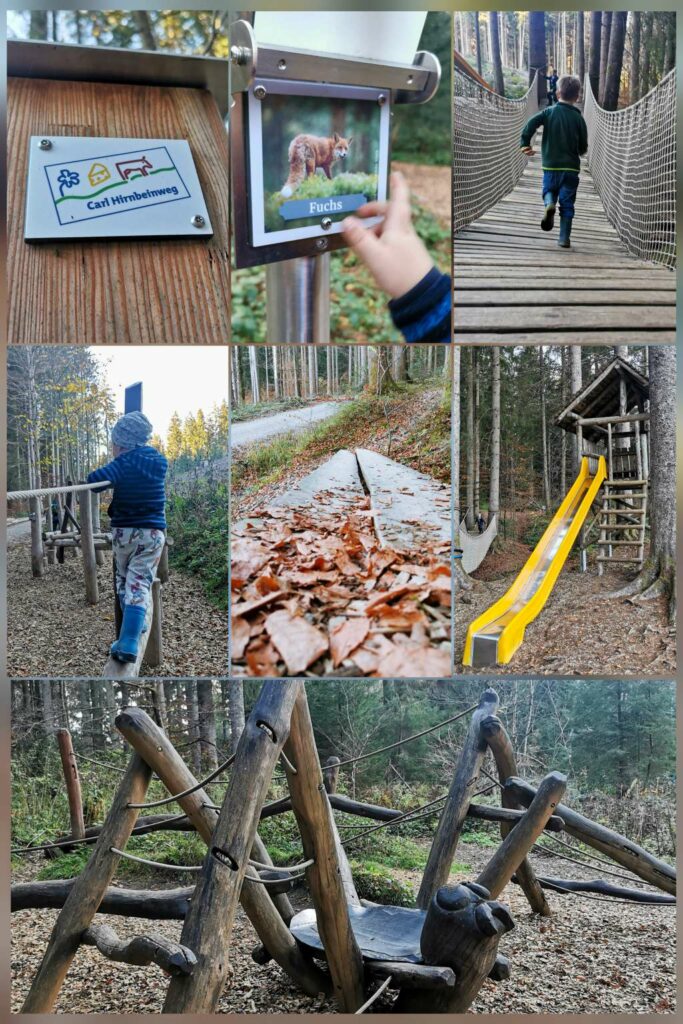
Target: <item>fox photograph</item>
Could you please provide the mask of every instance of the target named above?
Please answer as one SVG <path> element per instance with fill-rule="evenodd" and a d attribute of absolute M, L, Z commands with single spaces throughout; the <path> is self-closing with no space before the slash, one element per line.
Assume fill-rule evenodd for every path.
<path fill-rule="evenodd" d="M 367 202 L 377 199 L 382 147 L 382 107 L 376 100 L 282 95 L 266 96 L 261 103 L 263 194 L 265 233 L 272 233 L 312 226 L 319 228 L 323 220 L 327 229 Z"/>

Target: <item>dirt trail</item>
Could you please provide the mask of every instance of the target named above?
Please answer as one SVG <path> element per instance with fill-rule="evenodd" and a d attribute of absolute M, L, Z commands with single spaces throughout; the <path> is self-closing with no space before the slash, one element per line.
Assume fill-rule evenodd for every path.
<path fill-rule="evenodd" d="M 445 226 L 451 226 L 452 191 L 451 167 L 447 166 L 441 166 L 419 165 L 397 161 L 392 161 L 392 169 L 401 171 L 404 175 L 416 200 Z"/>

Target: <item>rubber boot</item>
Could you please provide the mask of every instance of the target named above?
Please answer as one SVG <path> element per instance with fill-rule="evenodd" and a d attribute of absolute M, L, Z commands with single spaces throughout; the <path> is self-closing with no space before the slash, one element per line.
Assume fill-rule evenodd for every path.
<path fill-rule="evenodd" d="M 556 198 L 550 191 L 544 194 L 545 213 L 541 221 L 541 229 L 545 231 L 551 231 L 554 225 L 556 206 Z"/>
<path fill-rule="evenodd" d="M 558 241 L 558 246 L 565 248 L 571 248 L 570 238 L 572 222 L 572 218 L 560 217 L 560 229 Z"/>
<path fill-rule="evenodd" d="M 122 622 L 118 639 L 111 646 L 110 653 L 117 661 L 132 663 L 137 659 L 140 639 L 145 624 L 146 610 L 144 606 L 138 605 L 124 605 Z"/>

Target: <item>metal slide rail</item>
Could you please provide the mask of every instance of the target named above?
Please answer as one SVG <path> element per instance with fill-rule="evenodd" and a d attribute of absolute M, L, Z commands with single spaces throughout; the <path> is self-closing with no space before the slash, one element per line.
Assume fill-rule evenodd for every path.
<path fill-rule="evenodd" d="M 638 102 L 617 111 L 606 111 L 599 106 L 593 94 L 588 76 L 585 80 L 585 116 L 589 137 L 588 163 L 607 216 L 629 251 L 644 260 L 676 268 L 676 73 L 674 68 Z"/>

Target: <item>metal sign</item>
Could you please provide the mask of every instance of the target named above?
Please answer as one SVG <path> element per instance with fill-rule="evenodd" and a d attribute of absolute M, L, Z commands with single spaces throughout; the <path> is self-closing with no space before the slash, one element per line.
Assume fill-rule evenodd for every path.
<path fill-rule="evenodd" d="M 124 414 L 136 411 L 142 412 L 142 382 L 137 382 L 125 388 L 124 395 Z"/>
<path fill-rule="evenodd" d="M 25 241 L 212 236 L 213 231 L 189 145 L 185 140 L 73 137 L 31 137 L 26 196 Z"/>

